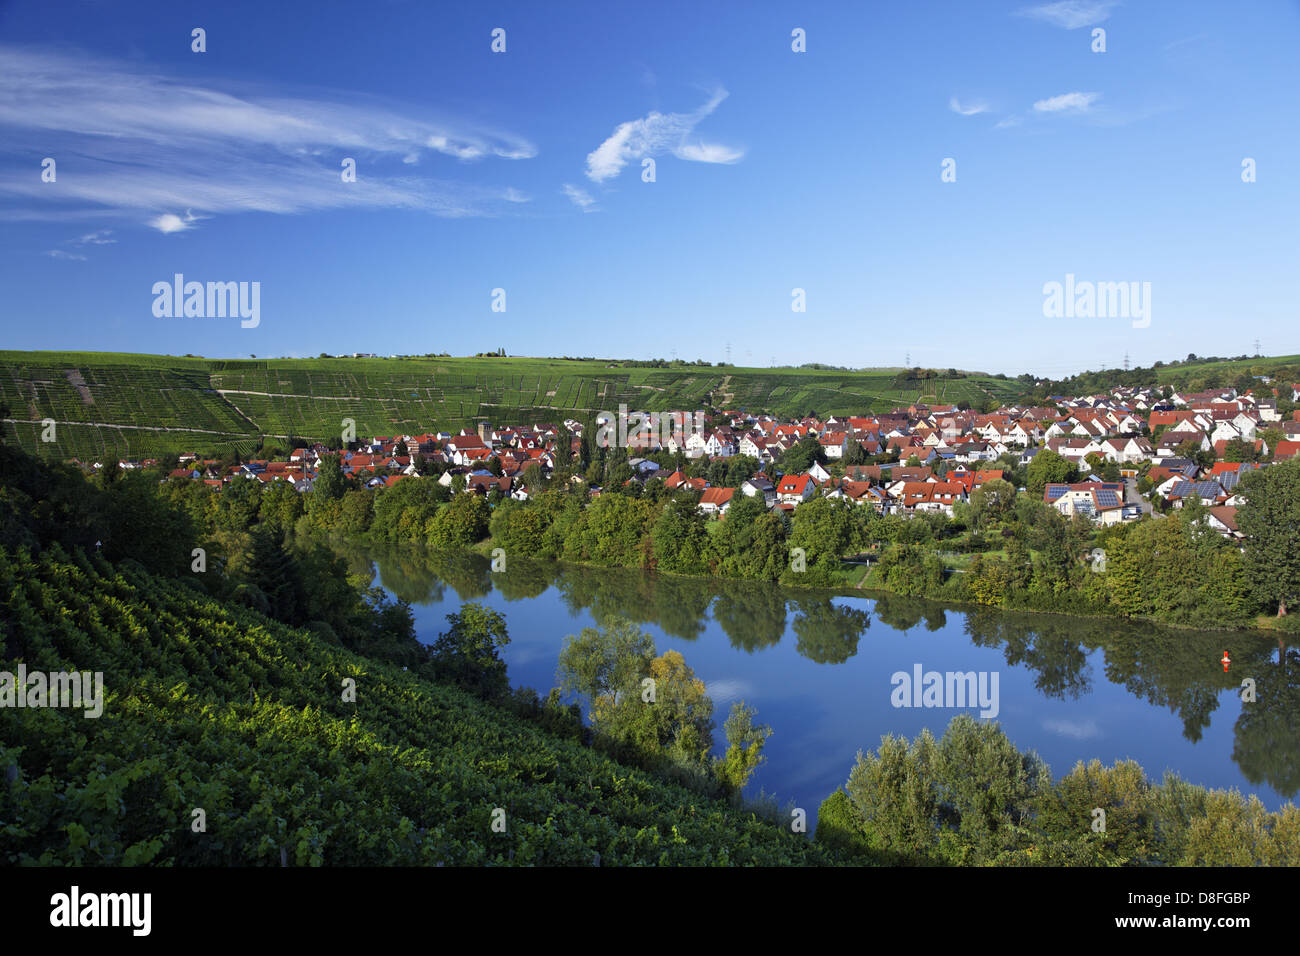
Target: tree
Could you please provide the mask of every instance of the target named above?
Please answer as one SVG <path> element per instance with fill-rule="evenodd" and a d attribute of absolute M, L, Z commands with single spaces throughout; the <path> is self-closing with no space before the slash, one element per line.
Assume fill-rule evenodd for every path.
<path fill-rule="evenodd" d="M 312 489 L 313 498 L 319 500 L 327 500 L 340 499 L 346 490 L 347 482 L 341 468 L 340 460 L 337 455 L 327 455 L 321 460 L 316 478 L 313 482 Z"/>
<path fill-rule="evenodd" d="M 1252 609 L 1243 558 L 1236 548 L 1204 524 L 1204 510 L 1194 498 L 1166 519 L 1134 523 L 1106 536 L 1104 548 L 1106 554 L 1105 591 L 1111 604 L 1125 615 L 1150 615 L 1171 623 L 1207 626 L 1230 626 L 1243 624 Z"/>
<path fill-rule="evenodd" d="M 735 455 L 728 461 L 725 485 L 729 487 L 738 487 L 755 474 L 759 468 L 759 462 L 751 456 L 741 455 Z"/>
<path fill-rule="evenodd" d="M 778 467 L 782 474 L 801 474 L 809 469 L 814 462 L 824 462 L 824 456 L 818 440 L 814 437 L 808 436 L 795 443 L 781 456 L 778 462 Z"/>
<path fill-rule="evenodd" d="M 155 466 L 164 479 L 171 472 L 179 468 L 179 455 L 174 452 L 166 452 L 157 457 Z"/>
<path fill-rule="evenodd" d="M 111 486 L 104 500 L 106 525 L 103 529 L 104 553 L 111 560 L 134 559 L 156 573 L 175 575 L 178 571 L 190 569 L 191 551 L 197 537 L 198 525 L 186 510 L 174 507 L 159 494 L 159 485 L 152 477 L 141 471 L 131 471 Z"/>
<path fill-rule="evenodd" d="M 903 738 L 884 736 L 877 753 L 859 754 L 846 788 L 870 844 L 875 848 L 929 860 L 960 864 L 987 864 L 1027 843 L 1027 827 L 1041 795 L 1051 788 L 1049 769 L 1033 753 L 1021 754 L 996 724 L 981 723 L 964 713 L 954 718 L 939 742 L 926 729 L 910 744 Z"/>
<path fill-rule="evenodd" d="M 371 522 L 374 493 L 367 489 L 353 489 L 346 492 L 341 500 L 339 519 L 335 529 L 343 533 L 360 534 L 367 530 Z"/>
<path fill-rule="evenodd" d="M 883 737 L 877 752 L 859 753 L 847 783 L 846 789 L 870 846 L 922 859 L 933 855 L 935 847 L 934 821 L 938 812 L 938 801 L 933 782 L 933 765 L 936 759 L 936 742 L 927 728 L 911 744 L 904 738 L 887 735 Z"/>
<path fill-rule="evenodd" d="M 1041 498 L 1048 483 L 1065 483 L 1073 481 L 1078 475 L 1074 466 L 1059 454 L 1049 449 L 1044 449 L 1039 451 L 1027 468 L 1026 473 L 1026 489 L 1034 498 Z"/>
<path fill-rule="evenodd" d="M 113 484 L 122 474 L 122 470 L 120 462 L 117 458 L 113 457 L 105 460 L 96 475 L 101 487 L 107 488 Z"/>
<path fill-rule="evenodd" d="M 967 713 L 953 718 L 938 745 L 934 765 L 941 831 L 940 845 L 955 843 L 961 849 L 947 849 L 946 854 L 954 864 L 993 862 L 1002 852 L 1015 849 L 1025 838 L 1023 827 L 1030 821 L 1041 794 L 1051 790 L 1050 769 L 1032 752 L 1022 754 L 995 723 L 979 722 Z"/>
<path fill-rule="evenodd" d="M 1237 512 L 1238 527 L 1245 539 L 1245 561 L 1250 584 L 1262 604 L 1276 605 L 1278 617 L 1286 615 L 1290 606 L 1300 599 L 1300 457 L 1250 472 L 1242 478 L 1237 488 L 1247 499 Z"/>
<path fill-rule="evenodd" d="M 699 575 L 708 572 L 707 554 L 709 539 L 704 516 L 693 503 L 678 500 L 674 500 L 662 511 L 652 530 L 654 554 L 657 568 L 670 573 Z"/>
<path fill-rule="evenodd" d="M 263 488 L 258 510 L 261 522 L 277 527 L 286 532 L 292 531 L 298 518 L 304 513 L 303 497 L 288 481 L 276 481 Z M 257 484 L 257 482 L 248 482 L 248 484 Z M 194 485 L 193 481 L 185 484 Z"/>
<path fill-rule="evenodd" d="M 439 679 L 454 684 L 485 699 L 500 700 L 509 692 L 506 664 L 499 658 L 498 649 L 510 643 L 505 619 L 500 613 L 475 602 L 463 604 L 460 611 L 446 616 L 451 628 L 439 636 L 430 649 L 430 657 Z"/>
<path fill-rule="evenodd" d="M 867 455 L 861 444 L 855 438 L 849 437 L 845 450 L 842 457 L 844 465 L 848 466 L 865 464 L 867 460 Z"/>
<path fill-rule="evenodd" d="M 720 575 L 728 577 L 773 580 L 779 577 L 789 560 L 786 538 L 786 523 L 781 514 L 768 512 L 762 495 L 750 496 L 736 493 L 725 518 L 717 528 L 713 543 L 721 559 Z"/>
<path fill-rule="evenodd" d="M 269 614 L 279 620 L 292 624 L 302 623 L 302 614 L 306 605 L 306 594 L 296 562 L 284 547 L 282 532 L 260 527 L 253 535 L 252 550 L 247 575 L 248 583 L 254 586 L 265 600 Z"/>
<path fill-rule="evenodd" d="M 536 462 L 532 462 L 523 469 L 520 480 L 529 493 L 534 495 L 542 491 L 544 478 L 541 466 Z"/>
<path fill-rule="evenodd" d="M 766 760 L 761 751 L 772 731 L 767 725 L 755 725 L 754 721 L 757 711 L 742 701 L 736 701 L 723 727 L 728 746 L 723 757 L 715 761 L 715 774 L 726 790 L 732 793 L 740 792 L 759 765 Z"/>
<path fill-rule="evenodd" d="M 976 526 L 981 527 L 999 520 L 1009 513 L 1015 501 L 1016 490 L 1010 483 L 1002 479 L 994 479 L 983 484 L 972 492 L 970 500 L 971 509 L 975 516 Z"/>
<path fill-rule="evenodd" d="M 858 508 L 844 499 L 817 497 L 800 504 L 793 512 L 789 537 L 789 546 L 803 548 L 805 552 L 805 571 L 787 570 L 782 577 L 787 583 L 798 586 L 829 586 L 833 584 L 844 554 L 858 544 L 857 521 L 862 515 Z"/>
<path fill-rule="evenodd" d="M 702 768 L 709 767 L 709 754 L 712 749 L 713 705 L 703 681 L 697 678 L 678 650 L 670 650 L 650 661 L 647 678 L 653 683 L 629 686 L 613 707 L 596 711 L 594 725 L 620 744 L 634 747 L 638 755 L 650 765 L 664 757 L 674 762 Z"/>
<path fill-rule="evenodd" d="M 615 617 L 602 629 L 584 628 L 578 636 L 569 635 L 559 657 L 558 672 L 564 693 L 578 693 L 589 699 L 593 720 L 598 710 L 612 708 L 648 671 L 655 652 L 653 639 L 630 620 Z"/>
<path fill-rule="evenodd" d="M 427 543 L 433 548 L 466 548 L 483 539 L 488 534 L 490 511 L 485 498 L 473 493 L 462 493 L 454 496 L 449 504 L 441 507 L 438 511 L 426 524 Z"/>

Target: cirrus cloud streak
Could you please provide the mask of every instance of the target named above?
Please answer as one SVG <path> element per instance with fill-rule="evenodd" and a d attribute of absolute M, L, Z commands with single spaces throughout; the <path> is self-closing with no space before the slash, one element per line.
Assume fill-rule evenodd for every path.
<path fill-rule="evenodd" d="M 207 214 L 253 212 L 288 214 L 342 208 L 407 208 L 442 216 L 489 215 L 527 198 L 519 190 L 413 175 L 410 168 L 425 154 L 454 161 L 452 170 L 483 160 L 532 158 L 538 151 L 528 140 L 469 122 L 421 115 L 391 105 L 338 94 L 290 97 L 265 95 L 257 89 L 188 81 L 108 60 L 0 45 L 0 130 L 4 163 L 31 163 L 31 155 L 54 157 L 60 166 L 55 184 L 11 168 L 0 179 L 0 194 L 26 206 L 0 210 L 9 219 L 63 218 L 71 209 L 93 219 L 109 209 L 166 233 L 184 231 Z M 358 160 L 358 181 L 344 184 L 339 173 L 343 156 Z M 408 170 L 399 176 L 386 172 L 391 165 Z"/>

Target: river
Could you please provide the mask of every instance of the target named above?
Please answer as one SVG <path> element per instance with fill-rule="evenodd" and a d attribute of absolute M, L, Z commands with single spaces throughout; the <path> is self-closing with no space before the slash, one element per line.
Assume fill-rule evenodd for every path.
<path fill-rule="evenodd" d="M 746 794 L 764 791 L 813 815 L 823 798 L 845 782 L 859 750 L 874 749 L 886 733 L 911 737 L 927 727 L 938 737 L 956 713 L 989 714 L 1020 749 L 1037 751 L 1058 778 L 1080 761 L 1136 759 L 1154 782 L 1171 770 L 1194 784 L 1252 792 L 1274 811 L 1300 791 L 1300 650 L 1256 634 L 1174 630 L 1087 618 L 952 608 L 935 602 L 864 592 L 833 594 L 736 581 L 690 579 L 510 558 L 508 571 L 491 572 L 489 560 L 475 554 L 339 545 L 354 570 L 373 572 L 385 591 L 412 604 L 419 640 L 430 644 L 463 602 L 478 601 L 505 614 L 512 642 L 502 651 L 512 686 L 529 685 L 544 695 L 556 682 L 556 660 L 566 636 L 618 615 L 638 621 L 654 638 L 658 652 L 676 648 L 707 686 L 715 705 L 715 750 L 724 746 L 721 728 L 732 701 L 743 698 L 774 731 Z M 976 672 L 990 706 L 958 706 L 955 698 L 929 702 L 891 678 L 900 673 L 911 677 L 918 672 Z M 1243 701 L 1246 678 L 1254 681 L 1254 702 Z M 1226 673 L 1221 662 L 1225 649 L 1231 662 Z"/>

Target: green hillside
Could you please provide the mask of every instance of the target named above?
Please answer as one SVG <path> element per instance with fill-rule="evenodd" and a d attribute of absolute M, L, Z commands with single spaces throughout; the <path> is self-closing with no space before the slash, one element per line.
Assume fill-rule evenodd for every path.
<path fill-rule="evenodd" d="M 1273 375 L 1290 367 L 1300 366 L 1300 355 L 1282 355 L 1284 356 L 1223 359 L 1206 359 L 1182 362 L 1175 365 L 1165 365 L 1155 370 L 1157 377 L 1162 384 L 1176 382 L 1211 375 L 1230 382 L 1242 373 Z"/>
<path fill-rule="evenodd" d="M 142 456 L 167 451 L 234 449 L 250 452 L 262 436 L 320 438 L 339 435 L 343 418 L 355 420 L 357 436 L 458 428 L 482 421 L 505 424 L 588 416 L 598 411 L 616 412 L 620 404 L 647 410 L 691 410 L 708 404 L 790 415 L 883 411 L 922 399 L 954 403 L 1016 400 L 1024 394 L 1017 381 L 985 376 L 927 379 L 923 387 L 898 388 L 893 370 L 848 371 L 687 366 L 657 368 L 602 361 L 492 357 L 472 358 L 212 360 L 109 353 L 14 352 L 0 352 L 0 402 L 9 407 L 11 433 L 22 447 L 48 457 Z M 41 442 L 42 419 L 56 421 L 54 442 Z"/>
<path fill-rule="evenodd" d="M 436 684 L 241 608 L 223 605 L 187 582 L 157 577 L 128 561 L 119 566 L 53 545 L 38 558 L 0 548 L 0 601 L 7 624 L 0 632 L 0 668 L 14 673 L 20 658 L 30 671 L 100 670 L 105 686 L 103 715 L 92 720 L 78 710 L 0 708 L 0 861 L 8 865 L 250 865 L 639 865 L 790 865 L 831 862 L 829 852 L 806 838 L 617 762 L 453 688 Z M 356 703 L 342 701 L 343 679 L 356 680 Z M 494 809 L 504 809 L 505 833 L 491 829 Z M 193 831 L 195 808 L 205 812 L 206 831 Z"/>

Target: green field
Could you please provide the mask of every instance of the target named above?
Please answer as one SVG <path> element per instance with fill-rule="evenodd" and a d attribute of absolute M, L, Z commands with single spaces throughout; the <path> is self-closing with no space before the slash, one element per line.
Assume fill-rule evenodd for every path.
<path fill-rule="evenodd" d="M 262 438 L 338 436 L 344 418 L 354 419 L 357 437 L 454 429 L 478 423 L 513 424 L 587 417 L 597 411 L 616 412 L 621 403 L 644 410 L 694 410 L 707 404 L 787 415 L 879 412 L 920 399 L 953 403 L 1014 400 L 1023 396 L 1019 382 L 985 376 L 931 380 L 926 390 L 894 388 L 894 370 L 846 371 L 685 366 L 674 368 L 634 367 L 606 361 L 492 357 L 474 358 L 213 360 L 129 354 L 0 351 L 0 400 L 10 408 L 7 429 L 24 449 L 49 457 L 95 459 L 105 455 L 142 456 L 168 451 L 253 450 Z M 55 441 L 41 442 L 42 419 L 55 419 Z"/>
<path fill-rule="evenodd" d="M 1284 366 L 1300 366 L 1300 355 L 1283 355 L 1283 356 L 1187 362 L 1176 366 L 1165 366 L 1156 370 L 1158 380 L 1163 384 L 1172 382 L 1183 377 L 1195 377 L 1213 373 L 1229 381 L 1243 372 L 1254 374 L 1263 374 L 1272 373 Z"/>

